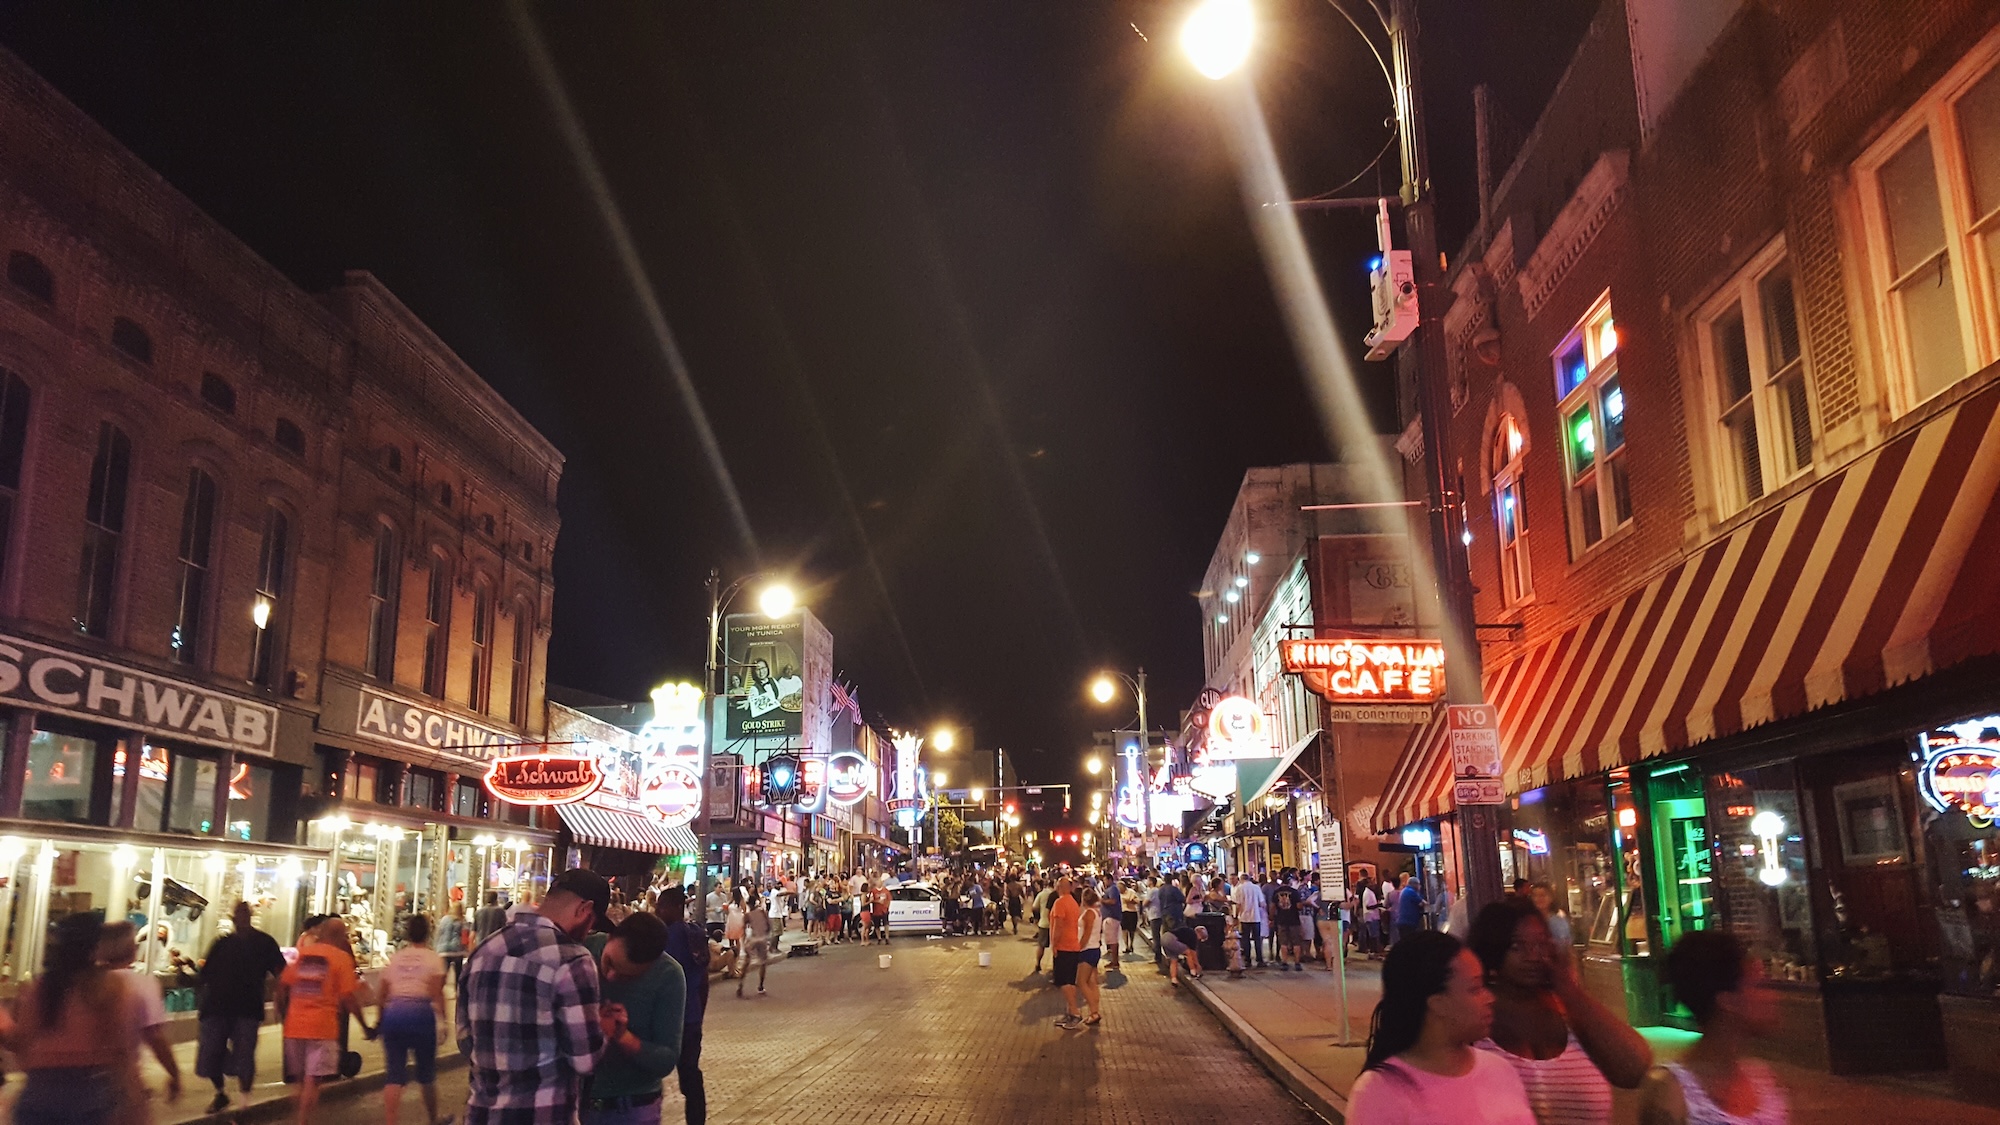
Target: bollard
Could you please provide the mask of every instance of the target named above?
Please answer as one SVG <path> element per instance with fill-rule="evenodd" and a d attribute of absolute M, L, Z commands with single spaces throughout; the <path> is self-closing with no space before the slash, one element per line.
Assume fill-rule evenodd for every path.
<path fill-rule="evenodd" d="M 892 955 L 885 953 L 878 955 L 878 967 L 885 970 L 891 968 Z"/>
<path fill-rule="evenodd" d="M 991 967 L 993 954 L 989 951 L 981 951 L 978 955 L 978 965 L 982 968 L 987 968 Z"/>

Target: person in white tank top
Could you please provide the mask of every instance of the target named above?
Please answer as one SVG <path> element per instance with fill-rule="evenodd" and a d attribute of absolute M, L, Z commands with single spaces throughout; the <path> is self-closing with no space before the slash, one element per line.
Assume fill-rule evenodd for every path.
<path fill-rule="evenodd" d="M 1790 1117 L 1785 1095 L 1768 1067 L 1743 1053 L 1748 1040 L 1772 1033 L 1778 1022 L 1777 1006 L 1766 984 L 1762 967 L 1734 936 L 1717 931 L 1696 931 L 1683 936 L 1666 957 L 1666 974 L 1676 998 L 1692 1012 L 1703 1035 L 1679 1061 L 1651 1070 L 1641 1090 L 1640 1117 L 1641 1125 L 1786 1125 Z"/>
<path fill-rule="evenodd" d="M 1466 938 L 1485 969 L 1496 1000 L 1492 1034 L 1477 1045 L 1509 1063 L 1522 1080 L 1539 1125 L 1608 1125 L 1612 1118 L 1612 1087 L 1636 1088 L 1645 1077 L 1653 1059 L 1647 1043 L 1625 1020 L 1586 993 L 1576 977 L 1572 951 L 1555 940 L 1538 906 L 1524 896 L 1509 895 L 1479 911 Z"/>

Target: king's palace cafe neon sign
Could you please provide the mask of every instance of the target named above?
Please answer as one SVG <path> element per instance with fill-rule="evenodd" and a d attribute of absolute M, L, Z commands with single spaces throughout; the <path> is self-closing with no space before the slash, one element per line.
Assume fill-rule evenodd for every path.
<path fill-rule="evenodd" d="M 1389 641 L 1347 638 L 1287 639 L 1280 645 L 1284 671 L 1301 675 L 1311 689 L 1332 702 L 1429 703 L 1443 696 L 1445 653 L 1441 643 L 1432 641 Z"/>

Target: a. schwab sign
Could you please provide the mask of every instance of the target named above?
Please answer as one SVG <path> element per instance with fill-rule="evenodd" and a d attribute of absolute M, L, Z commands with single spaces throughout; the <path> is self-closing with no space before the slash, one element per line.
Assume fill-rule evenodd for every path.
<path fill-rule="evenodd" d="M 0 701 L 136 729 L 197 743 L 263 756 L 274 754 L 279 712 L 271 706 L 10 635 L 0 634 Z"/>
<path fill-rule="evenodd" d="M 365 686 L 328 677 L 320 720 L 323 728 L 397 746 L 484 762 L 500 755 L 503 747 L 519 746 L 520 736 Z"/>

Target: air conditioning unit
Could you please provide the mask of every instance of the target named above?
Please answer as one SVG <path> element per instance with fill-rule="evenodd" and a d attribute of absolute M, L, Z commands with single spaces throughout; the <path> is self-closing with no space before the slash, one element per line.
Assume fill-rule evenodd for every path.
<path fill-rule="evenodd" d="M 1370 271 L 1373 325 L 1364 338 L 1367 360 L 1376 361 L 1388 358 L 1416 329 L 1419 319 L 1419 307 L 1411 252 L 1393 248 L 1388 211 L 1388 200 L 1378 200 L 1378 246 L 1380 253 Z"/>

